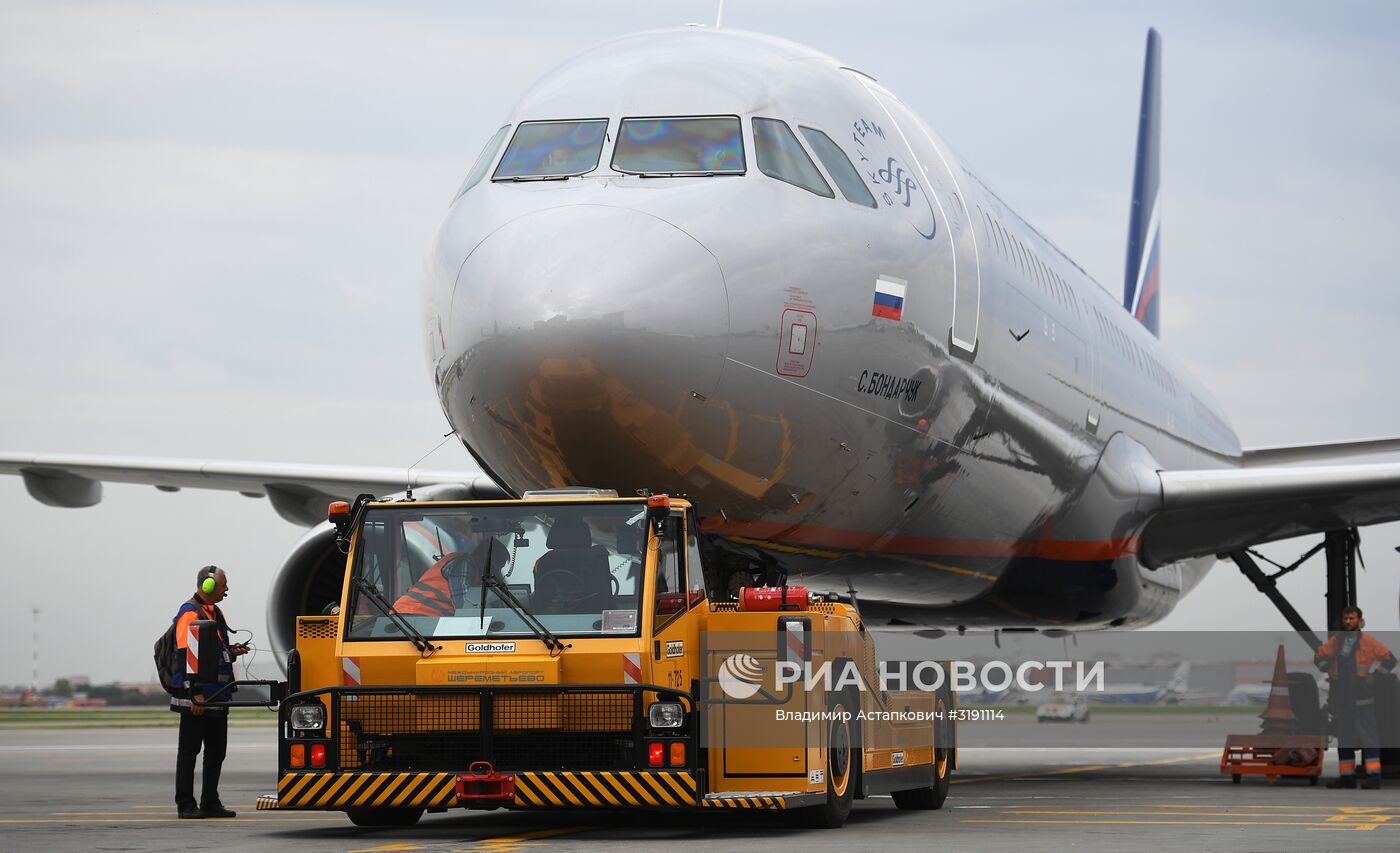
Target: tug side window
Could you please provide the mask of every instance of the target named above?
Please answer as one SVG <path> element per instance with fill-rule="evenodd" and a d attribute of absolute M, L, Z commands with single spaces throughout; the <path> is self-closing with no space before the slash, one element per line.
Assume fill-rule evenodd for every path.
<path fill-rule="evenodd" d="M 654 599 L 655 609 L 654 632 L 659 631 L 686 610 L 687 599 L 685 574 L 679 555 L 678 541 L 681 522 L 679 518 L 673 516 L 664 522 L 657 558 L 657 569 Z"/>

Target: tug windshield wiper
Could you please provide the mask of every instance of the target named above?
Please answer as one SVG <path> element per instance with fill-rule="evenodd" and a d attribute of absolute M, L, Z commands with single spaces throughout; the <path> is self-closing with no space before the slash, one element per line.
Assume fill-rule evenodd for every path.
<path fill-rule="evenodd" d="M 543 642 L 553 657 L 571 647 L 559 639 L 531 612 L 516 598 L 504 581 L 496 576 L 492 568 L 491 551 L 497 544 L 494 537 L 489 542 L 486 563 L 482 578 L 482 587 L 480 604 L 483 624 L 484 622 L 485 602 L 488 588 L 495 592 L 498 598 L 517 614 L 536 637 Z"/>
<path fill-rule="evenodd" d="M 379 590 L 363 578 L 355 575 L 353 582 L 371 602 L 378 609 L 406 634 L 425 659 L 442 648 L 429 642 L 425 636 L 408 622 L 394 607 L 385 600 Z"/>

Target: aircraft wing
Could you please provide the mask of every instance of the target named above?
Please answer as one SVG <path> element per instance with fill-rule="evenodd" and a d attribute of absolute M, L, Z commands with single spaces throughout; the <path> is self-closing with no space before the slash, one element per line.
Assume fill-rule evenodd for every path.
<path fill-rule="evenodd" d="M 403 468 L 286 464 L 258 462 L 105 456 L 0 453 L 0 474 L 19 474 L 31 496 L 45 505 L 61 507 L 89 507 L 101 501 L 103 481 L 151 485 L 165 492 L 188 488 L 236 491 L 249 497 L 267 497 L 277 513 L 292 523 L 310 526 L 324 520 L 329 501 L 350 500 L 360 493 L 386 495 L 404 491 L 408 487 L 421 491 L 423 497 L 493 499 L 511 496 L 481 471 L 431 471 Z"/>
<path fill-rule="evenodd" d="M 1256 468 L 1278 464 L 1301 463 L 1317 464 L 1324 462 L 1353 459 L 1361 455 L 1400 452 L 1400 438 L 1392 437 L 1377 438 L 1299 445 L 1262 447 L 1243 450 L 1241 460 L 1242 468 Z"/>
<path fill-rule="evenodd" d="M 1239 469 L 1159 472 L 1161 487 L 1161 509 L 1148 521 L 1142 536 L 1140 555 L 1146 564 L 1153 567 L 1179 559 L 1227 552 L 1267 542 L 1343 528 L 1400 520 L 1400 462 L 1298 467 L 1260 466 Z M 1332 445 L 1321 445 L 1315 458 L 1308 455 L 1309 448 L 1276 448 L 1253 458 L 1255 463 L 1270 455 L 1286 461 L 1336 457 Z"/>

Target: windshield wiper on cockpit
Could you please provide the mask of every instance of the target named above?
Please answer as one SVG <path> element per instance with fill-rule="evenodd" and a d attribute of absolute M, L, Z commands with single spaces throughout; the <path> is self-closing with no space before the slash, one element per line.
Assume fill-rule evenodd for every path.
<path fill-rule="evenodd" d="M 571 646 L 562 642 L 531 612 L 515 597 L 504 580 L 497 577 L 492 567 L 492 550 L 497 544 L 493 536 L 488 544 L 484 571 L 482 577 L 481 610 L 483 623 L 484 617 L 486 592 L 488 588 L 494 591 L 499 599 L 517 614 L 536 637 L 544 643 L 553 658 Z"/>
<path fill-rule="evenodd" d="M 426 658 L 442 648 L 433 644 L 398 612 L 394 607 L 385 600 L 379 590 L 363 578 L 356 575 L 352 580 L 367 598 L 386 616 L 405 633 L 419 651 L 421 656 Z"/>
<path fill-rule="evenodd" d="M 642 178 L 666 178 L 689 177 L 714 177 L 740 173 L 726 172 L 722 173 L 711 171 L 676 171 L 674 172 L 647 172 L 635 173 Z"/>
<path fill-rule="evenodd" d="M 560 181 L 576 176 L 570 175 L 521 175 L 519 176 L 513 176 L 497 178 L 493 178 L 493 182 L 501 182 L 505 181 L 514 182 Z"/>

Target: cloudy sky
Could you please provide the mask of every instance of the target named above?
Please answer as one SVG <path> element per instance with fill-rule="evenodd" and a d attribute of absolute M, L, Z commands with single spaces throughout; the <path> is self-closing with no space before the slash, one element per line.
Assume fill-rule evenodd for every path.
<path fill-rule="evenodd" d="M 434 401 L 415 321 L 423 250 L 462 176 L 515 98 L 545 70 L 595 42 L 630 31 L 714 20 L 715 2 L 374 4 L 332 3 L 10 3 L 0 4 L 0 449 L 406 466 L 435 446 L 448 428 Z M 1014 206 L 1114 291 L 1121 281 L 1144 33 L 1151 24 L 1164 34 L 1163 337 L 1228 406 L 1245 446 L 1400 434 L 1400 369 L 1391 347 L 1400 318 L 1399 199 L 1400 6 L 1391 2 L 1112 2 L 729 2 L 723 23 L 805 42 L 873 75 L 913 106 Z M 109 486 L 99 508 L 61 511 L 31 501 L 16 478 L 0 482 L 0 684 L 28 682 L 32 605 L 41 607 L 41 681 L 81 672 L 102 680 L 150 677 L 149 649 L 201 565 L 215 561 L 231 570 L 230 618 L 264 636 L 265 589 L 299 532 L 262 502 L 224 493 L 161 494 L 147 487 Z M 1229 566 L 1222 566 L 1164 625 L 1176 628 L 1279 628 L 1282 619 Z M 1400 529 L 1364 530 L 1362 593 L 1374 627 L 1396 627 Z M 1283 585 L 1313 622 L 1322 622 L 1320 562 Z M 425 462 L 435 468 L 472 467 L 464 450 L 448 445 Z M 1304 545 L 1269 548 L 1280 560 Z"/>

